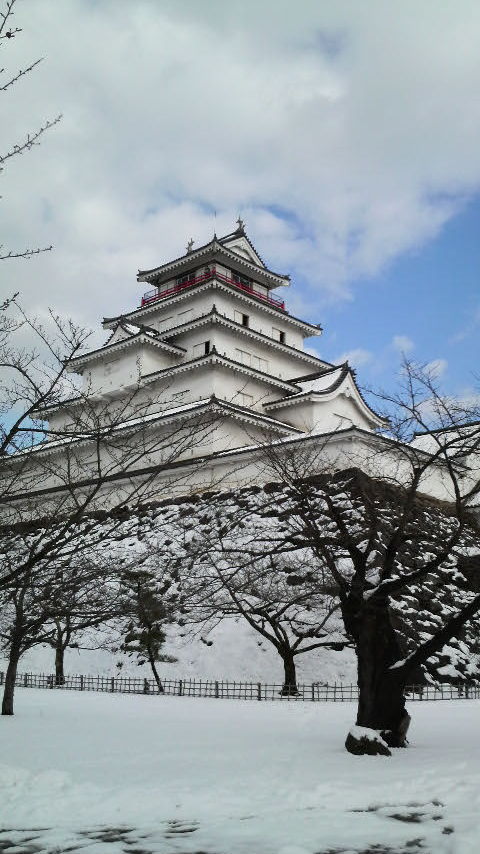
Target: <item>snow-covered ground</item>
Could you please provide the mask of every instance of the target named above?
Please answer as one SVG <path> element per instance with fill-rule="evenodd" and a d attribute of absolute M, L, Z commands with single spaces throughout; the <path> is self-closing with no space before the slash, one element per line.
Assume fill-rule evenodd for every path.
<path fill-rule="evenodd" d="M 270 643 L 261 638 L 243 619 L 222 621 L 208 636 L 209 646 L 197 638 L 192 640 L 180 637 L 179 628 L 171 627 L 164 652 L 178 658 L 177 663 L 160 665 L 161 674 L 166 678 L 193 678 L 241 680 L 251 682 L 281 683 L 283 679 L 283 669 L 281 659 Z M 353 650 L 340 651 L 318 650 L 296 657 L 299 682 L 356 682 L 356 659 Z M 152 676 L 148 664 L 140 667 L 125 655 L 101 650 L 82 650 L 70 649 L 66 651 L 65 666 L 66 672 L 87 674 Z M 35 647 L 21 659 L 19 670 L 23 672 L 54 672 L 54 651 L 47 647 Z M 0 670 L 6 670 L 6 660 L 0 658 Z M 120 670 L 116 666 L 119 661 L 123 664 Z"/>
<path fill-rule="evenodd" d="M 231 701 L 151 696 L 133 696 L 17 689 L 17 716 L 1 719 L 2 736 L 0 818 L 0 851 L 19 852 L 85 850 L 85 854 L 172 854 L 176 852 L 219 854 L 292 854 L 419 852 L 431 854 L 476 854 L 480 849 L 480 702 L 466 701 L 409 704 L 413 713 L 410 749 L 394 751 L 393 758 L 350 756 L 342 745 L 355 713 L 353 705 Z"/>

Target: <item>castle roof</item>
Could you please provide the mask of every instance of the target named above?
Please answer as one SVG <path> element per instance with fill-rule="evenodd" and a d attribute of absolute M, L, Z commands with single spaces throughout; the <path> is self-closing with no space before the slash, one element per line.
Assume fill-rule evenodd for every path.
<path fill-rule="evenodd" d="M 161 281 L 170 278 L 172 274 L 177 275 L 197 264 L 207 263 L 216 258 L 223 258 L 227 264 L 231 264 L 256 278 L 270 288 L 289 285 L 291 280 L 288 275 L 277 273 L 266 267 L 255 248 L 243 229 L 238 230 L 218 239 L 216 234 L 211 241 L 168 262 L 150 269 L 138 271 L 137 280 L 143 282 Z M 242 243 L 249 248 L 250 252 L 239 252 Z"/>
<path fill-rule="evenodd" d="M 346 362 L 314 375 L 294 378 L 290 382 L 300 388 L 292 394 L 271 402 L 264 403 L 264 409 L 273 411 L 307 401 L 321 400 L 330 398 L 337 393 L 342 393 L 342 385 L 347 395 L 353 397 L 357 405 L 372 422 L 378 427 L 386 427 L 388 422 L 372 409 L 365 400 L 356 383 L 354 373 L 347 362 Z"/>
<path fill-rule="evenodd" d="M 171 295 L 151 302 L 125 313 L 111 317 L 104 317 L 102 322 L 103 328 L 110 328 L 121 321 L 133 323 L 136 318 L 140 319 L 158 313 L 166 304 L 173 305 L 178 302 L 189 300 L 193 292 L 200 293 L 211 288 L 225 292 L 230 295 L 234 294 L 235 298 L 248 304 L 254 301 L 257 307 L 269 314 L 277 317 L 281 316 L 282 320 L 308 332 L 308 336 L 318 336 L 322 334 L 322 328 L 320 324 L 313 324 L 299 318 L 276 306 L 266 302 L 261 298 L 243 290 L 233 290 L 229 285 L 212 278 L 207 281 L 192 285 Z"/>
<path fill-rule="evenodd" d="M 115 328 L 106 344 L 96 349 L 68 360 L 68 367 L 77 370 L 89 362 L 99 359 L 106 355 L 120 351 L 130 347 L 135 344 L 143 344 L 155 347 L 166 352 L 170 355 L 179 358 L 186 352 L 184 348 L 167 342 L 162 340 L 157 332 L 141 325 L 136 326 L 120 323 Z M 126 334 L 113 341 L 115 334 L 119 329 L 124 331 Z"/>
<path fill-rule="evenodd" d="M 246 337 L 250 337 L 255 340 L 267 343 L 269 347 L 296 357 L 312 364 L 320 365 L 324 368 L 332 368 L 331 364 L 324 361 L 317 357 L 272 338 L 256 330 L 250 326 L 246 327 L 223 314 L 219 312 L 214 304 L 211 311 L 184 323 L 161 332 L 159 334 L 163 340 L 167 340 L 183 333 L 207 324 L 210 322 L 217 323 L 225 327 L 243 333 Z"/>

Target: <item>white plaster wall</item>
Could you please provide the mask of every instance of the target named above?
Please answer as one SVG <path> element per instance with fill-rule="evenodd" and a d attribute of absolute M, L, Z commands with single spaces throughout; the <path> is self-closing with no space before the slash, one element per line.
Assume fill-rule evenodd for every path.
<path fill-rule="evenodd" d="M 140 376 L 170 367 L 179 363 L 180 359 L 159 348 L 139 342 L 126 348 L 112 352 L 106 351 L 102 358 L 85 368 L 83 372 L 83 389 L 85 393 L 98 394 L 109 394 L 118 389 L 127 388 L 138 381 Z"/>
<path fill-rule="evenodd" d="M 316 400 L 293 403 L 277 409 L 267 410 L 268 414 L 307 432 L 326 432 L 344 429 L 354 426 L 367 430 L 371 430 L 371 423 L 355 404 L 354 399 L 343 394 L 339 394 L 330 399 L 326 398 Z"/>
<path fill-rule="evenodd" d="M 273 311 L 243 295 L 243 291 L 232 288 L 227 291 L 215 287 L 213 282 L 208 290 L 200 292 L 193 290 L 186 289 L 166 304 L 159 301 L 152 304 L 138 320 L 160 331 L 165 331 L 185 321 L 181 314 L 186 311 L 191 311 L 191 319 L 195 319 L 210 312 L 215 304 L 217 311 L 234 321 L 235 311 L 249 315 L 251 328 L 273 338 L 273 327 L 285 332 L 287 344 L 298 349 L 303 349 L 304 331 L 288 321 L 288 313 Z"/>
<path fill-rule="evenodd" d="M 185 454 L 185 466 L 159 472 L 154 484 L 149 479 L 148 500 L 215 488 L 228 488 L 267 482 L 278 478 L 261 449 L 253 449 L 244 453 L 232 453 L 192 465 L 187 465 L 189 459 L 201 452 L 219 451 L 223 441 L 230 450 L 233 443 L 241 447 L 245 442 L 245 437 L 254 445 L 263 441 L 261 436 L 227 419 L 218 425 L 217 439 L 214 446 L 207 435 Z M 386 478 L 390 481 L 407 484 L 411 475 L 411 469 L 404 452 L 370 434 L 370 436 L 353 432 L 326 437 L 320 436 L 286 445 L 278 444 L 279 454 L 285 447 L 289 454 L 294 446 L 297 450 L 307 473 L 327 472 L 356 466 L 373 476 Z M 35 489 L 44 489 L 59 483 L 62 461 L 60 454 L 51 453 L 39 462 L 37 474 L 29 467 L 25 482 L 28 492 L 33 493 Z M 452 492 L 448 479 L 439 466 L 431 470 L 421 483 L 421 491 L 442 500 L 452 500 Z M 42 508 L 46 513 L 49 508 L 62 507 L 66 496 L 54 496 L 50 499 L 31 497 L 5 511 L 13 518 L 19 513 L 38 512 L 38 500 L 42 501 Z M 105 485 L 99 493 L 98 504 L 103 507 L 118 503 L 119 496 L 131 494 L 131 485 L 118 481 Z M 89 464 L 88 451 L 84 451 L 86 457 L 79 461 L 79 468 L 86 474 Z M 162 457 L 151 452 L 144 459 L 157 460 Z M 144 476 L 138 475 L 134 482 L 141 483 Z"/>

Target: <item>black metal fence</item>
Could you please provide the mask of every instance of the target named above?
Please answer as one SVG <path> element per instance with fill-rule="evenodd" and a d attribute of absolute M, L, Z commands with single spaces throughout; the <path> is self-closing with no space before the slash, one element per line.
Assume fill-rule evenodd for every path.
<path fill-rule="evenodd" d="M 101 692 L 154 695 L 159 694 L 223 699 L 309 701 L 337 702 L 354 701 L 358 699 L 358 689 L 357 684 L 323 683 L 297 684 L 296 691 L 286 691 L 281 684 L 271 684 L 216 680 L 188 679 L 162 679 L 160 691 L 154 679 L 120 676 L 67 675 L 59 684 L 53 674 L 21 673 L 16 676 L 16 686 L 64 690 L 95 691 Z M 407 693 L 410 700 L 422 701 L 464 699 L 480 699 L 480 685 L 463 684 L 459 685 L 415 685 L 408 688 Z M 0 686 L 4 683 L 5 673 L 0 671 Z"/>

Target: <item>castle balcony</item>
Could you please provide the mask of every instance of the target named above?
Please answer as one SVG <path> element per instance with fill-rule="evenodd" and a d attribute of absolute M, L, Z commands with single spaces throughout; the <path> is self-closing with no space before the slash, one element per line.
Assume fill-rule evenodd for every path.
<path fill-rule="evenodd" d="M 239 289 L 248 294 L 280 310 L 285 311 L 285 302 L 279 299 L 255 290 L 253 284 L 248 284 L 237 281 L 219 272 L 214 268 L 201 275 L 184 282 L 178 283 L 164 291 L 160 292 L 156 289 L 146 292 L 143 296 L 141 302 L 141 308 L 154 302 L 159 301 L 202 283 L 215 279 L 227 284 L 235 289 Z"/>

